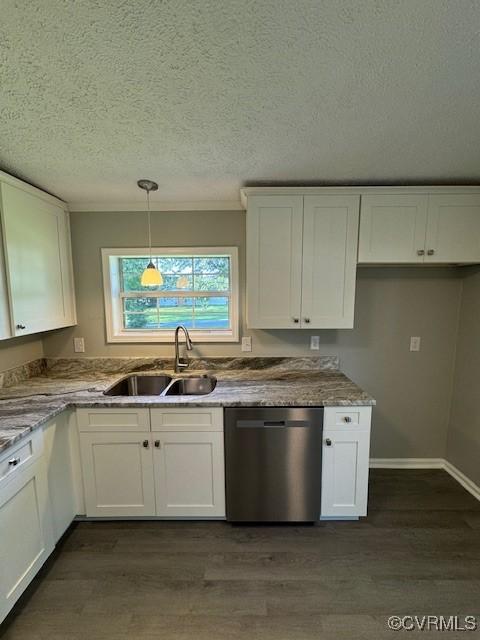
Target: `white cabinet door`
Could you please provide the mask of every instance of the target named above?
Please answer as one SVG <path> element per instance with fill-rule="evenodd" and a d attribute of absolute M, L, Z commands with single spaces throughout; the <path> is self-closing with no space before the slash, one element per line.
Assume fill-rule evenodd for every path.
<path fill-rule="evenodd" d="M 9 184 L 1 183 L 1 206 L 6 266 L 9 288 L 11 313 L 14 335 L 25 335 L 70 325 L 75 323 L 72 269 L 71 264 L 68 213 L 59 206 Z"/>
<path fill-rule="evenodd" d="M 78 444 L 77 445 L 78 436 L 75 423 L 71 418 L 71 411 L 64 411 L 44 426 L 44 455 L 47 472 L 48 490 L 52 515 L 54 540 L 55 544 L 70 525 L 79 511 L 78 504 L 79 489 L 78 485 L 82 479 L 79 473 L 80 466 Z"/>
<path fill-rule="evenodd" d="M 426 231 L 428 195 L 416 194 L 375 194 L 362 196 L 361 205 L 358 263 L 422 263 L 425 250 L 425 237 Z"/>
<path fill-rule="evenodd" d="M 11 328 L 9 303 L 5 265 L 5 261 L 3 245 L 3 236 L 1 224 L 0 225 L 0 340 L 12 337 L 13 335 Z"/>
<path fill-rule="evenodd" d="M 48 557 L 54 546 L 51 525 L 45 470 L 42 457 L 19 473 L 15 473 L 0 489 L 0 623 L 4 618 Z"/>
<path fill-rule="evenodd" d="M 353 328 L 359 215 L 359 196 L 318 195 L 304 197 L 303 262 L 301 328 Z"/>
<path fill-rule="evenodd" d="M 252 196 L 248 201 L 247 224 L 247 323 L 249 328 L 294 328 L 300 326 L 302 250 L 303 204 L 303 196 Z"/>
<path fill-rule="evenodd" d="M 154 435 L 154 457 L 157 516 L 184 517 L 225 517 L 225 489 L 223 432 L 159 432 Z"/>
<path fill-rule="evenodd" d="M 106 432 L 102 433 L 80 433 L 80 444 L 85 492 L 86 512 L 87 516 L 123 517 L 138 516 L 155 516 L 155 506 L 153 464 L 150 432 Z"/>
<path fill-rule="evenodd" d="M 480 263 L 480 195 L 470 194 L 429 195 L 428 218 L 425 261 L 435 263 Z"/>
<path fill-rule="evenodd" d="M 321 517 L 348 516 L 364 516 L 367 512 L 370 430 L 350 430 L 326 429 L 323 434 L 322 487 Z"/>

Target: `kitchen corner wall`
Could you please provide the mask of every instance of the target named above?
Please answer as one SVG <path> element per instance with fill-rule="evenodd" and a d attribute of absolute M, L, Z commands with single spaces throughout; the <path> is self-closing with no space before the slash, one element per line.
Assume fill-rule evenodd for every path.
<path fill-rule="evenodd" d="M 448 434 L 447 459 L 475 483 L 480 486 L 480 413 L 479 409 L 480 397 L 480 267 L 464 268 L 462 300 L 460 312 L 453 397 L 449 430 Z"/>
<path fill-rule="evenodd" d="M 320 335 L 321 355 L 339 355 L 342 370 L 377 399 L 378 405 L 374 411 L 372 445 L 372 457 L 445 457 L 452 388 L 458 313 L 462 285 L 458 270 L 447 268 L 359 268 L 358 275 L 355 330 L 289 330 L 255 331 L 246 329 L 244 320 L 245 262 L 245 213 L 240 211 L 227 212 L 162 212 L 152 214 L 152 233 L 154 246 L 239 246 L 242 312 L 240 335 L 252 335 L 253 355 L 316 355 L 309 348 L 310 335 Z M 45 356 L 74 357 L 73 336 L 84 336 L 86 344 L 86 356 L 173 356 L 173 344 L 106 344 L 100 249 L 104 247 L 138 247 L 146 244 L 146 217 L 144 213 L 89 213 L 71 214 L 73 252 L 77 299 L 78 327 L 53 332 L 44 336 Z M 226 356 L 241 354 L 239 343 L 197 345 L 197 355 Z M 409 336 L 422 336 L 422 347 L 419 353 L 409 352 Z"/>
<path fill-rule="evenodd" d="M 42 335 L 34 335 L 0 341 L 0 372 L 22 365 L 30 361 L 42 358 L 44 354 L 43 350 Z"/>

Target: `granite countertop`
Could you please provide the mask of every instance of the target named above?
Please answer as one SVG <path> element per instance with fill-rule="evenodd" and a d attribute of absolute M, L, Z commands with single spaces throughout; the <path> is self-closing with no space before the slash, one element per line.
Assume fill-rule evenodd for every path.
<path fill-rule="evenodd" d="M 169 407 L 298 406 L 324 406 L 375 405 L 375 400 L 338 370 L 338 359 L 331 357 L 314 358 L 270 358 L 194 360 L 191 368 L 180 376 L 208 374 L 217 377 L 217 386 L 213 392 L 204 396 L 144 396 L 130 397 L 104 396 L 103 392 L 132 371 L 152 375 L 160 373 L 180 377 L 171 370 L 171 361 L 135 359 L 120 359 L 112 365 L 113 359 L 79 360 L 60 360 L 48 363 L 48 367 L 42 375 L 36 375 L 14 385 L 0 389 L 0 451 L 5 450 L 29 432 L 37 428 L 67 408 L 84 407 Z"/>

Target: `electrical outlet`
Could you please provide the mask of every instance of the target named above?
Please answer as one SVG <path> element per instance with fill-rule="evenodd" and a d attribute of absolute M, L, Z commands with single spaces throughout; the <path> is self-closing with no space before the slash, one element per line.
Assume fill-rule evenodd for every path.
<path fill-rule="evenodd" d="M 244 336 L 243 338 L 242 336 L 241 347 L 241 351 L 244 352 L 251 352 L 252 350 L 252 340 L 251 336 Z"/>
<path fill-rule="evenodd" d="M 410 351 L 412 352 L 416 352 L 420 351 L 421 342 L 421 338 L 419 337 L 411 337 L 410 340 Z"/>
<path fill-rule="evenodd" d="M 74 340 L 74 352 L 77 353 L 84 353 L 85 351 L 85 345 L 84 338 L 82 337 L 75 337 Z"/>
<path fill-rule="evenodd" d="M 310 337 L 310 350 L 319 350 L 320 348 L 320 341 L 319 336 L 316 336 L 314 335 Z"/>

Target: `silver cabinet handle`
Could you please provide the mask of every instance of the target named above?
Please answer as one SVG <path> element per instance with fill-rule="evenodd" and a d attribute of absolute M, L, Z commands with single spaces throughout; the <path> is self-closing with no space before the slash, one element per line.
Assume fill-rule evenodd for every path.
<path fill-rule="evenodd" d="M 154 444 L 157 449 L 160 449 L 161 447 L 161 445 L 160 440 L 155 440 Z"/>
<path fill-rule="evenodd" d="M 345 416 L 344 418 L 344 422 L 346 423 L 350 423 L 352 420 L 353 419 L 349 416 Z"/>
<path fill-rule="evenodd" d="M 434 249 L 430 249 L 427 251 L 427 255 L 431 256 L 435 254 L 435 250 Z"/>
<path fill-rule="evenodd" d="M 304 318 L 304 322 L 308 324 L 309 322 L 310 324 L 310 318 L 306 317 Z"/>
<path fill-rule="evenodd" d="M 146 438 L 146 440 L 144 440 L 142 444 L 144 448 L 148 449 L 149 447 L 149 442 Z"/>
<path fill-rule="evenodd" d="M 8 463 L 11 466 L 17 466 L 20 462 L 20 458 L 13 458 L 9 460 Z"/>
<path fill-rule="evenodd" d="M 332 442 L 331 439 L 327 438 L 325 441 L 326 446 L 332 446 Z"/>
<path fill-rule="evenodd" d="M 425 250 L 423 249 L 418 249 L 417 251 L 417 255 L 420 256 L 426 255 L 425 254 Z"/>
<path fill-rule="evenodd" d="M 293 322 L 297 324 L 299 323 L 299 318 L 297 317 L 293 317 Z"/>
<path fill-rule="evenodd" d="M 26 329 L 26 326 L 22 324 L 17 324 L 16 327 L 16 329 L 22 330 Z"/>

